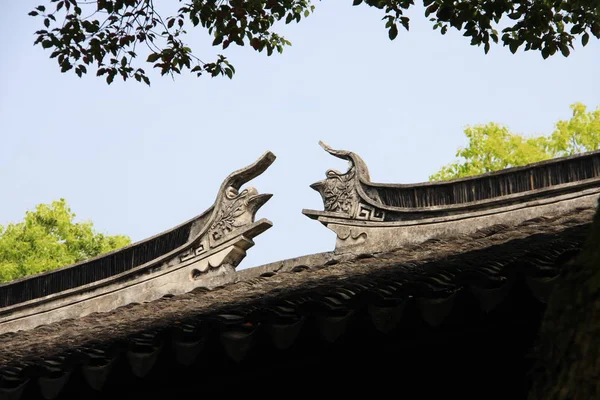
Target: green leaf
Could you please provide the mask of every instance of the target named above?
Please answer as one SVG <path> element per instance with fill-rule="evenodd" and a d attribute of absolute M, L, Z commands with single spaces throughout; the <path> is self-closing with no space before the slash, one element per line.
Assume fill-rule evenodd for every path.
<path fill-rule="evenodd" d="M 564 57 L 568 57 L 570 53 L 568 46 L 562 43 L 558 45 L 560 46 L 559 47 L 561 52 Z"/>
<path fill-rule="evenodd" d="M 42 46 L 44 49 L 49 48 L 53 46 L 52 41 L 48 40 L 44 40 L 43 42 L 42 40 Z"/>
<path fill-rule="evenodd" d="M 588 33 L 586 32 L 582 37 L 582 46 L 586 46 L 588 42 L 590 37 Z"/>
<path fill-rule="evenodd" d="M 425 16 L 427 17 L 431 14 L 437 11 L 437 10 L 439 6 L 437 3 L 434 3 L 427 7 L 425 11 Z M 434 29 L 436 29 L 435 26 Z"/>
<path fill-rule="evenodd" d="M 512 54 L 516 53 L 517 50 L 519 46 L 519 43 L 517 41 L 513 41 L 509 44 L 509 48 Z"/>
<path fill-rule="evenodd" d="M 353 6 L 361 5 L 360 4 L 364 1 L 362 0 L 353 0 Z"/>
<path fill-rule="evenodd" d="M 401 23 L 406 30 L 409 31 L 410 26 L 409 25 L 409 18 L 407 17 L 401 17 L 400 22 L 401 20 Z"/>
<path fill-rule="evenodd" d="M 73 68 L 72 64 L 70 62 L 66 61 L 64 61 L 61 65 L 61 72 L 66 72 Z"/>
<path fill-rule="evenodd" d="M 148 56 L 146 61 L 149 62 L 155 62 L 160 58 L 160 54 L 158 53 L 153 53 Z"/>
<path fill-rule="evenodd" d="M 582 32 L 584 28 L 583 27 L 581 24 L 576 24 L 578 25 L 575 25 L 571 28 L 570 33 L 574 35 L 578 34 Z"/>
<path fill-rule="evenodd" d="M 394 40 L 397 37 L 398 33 L 398 29 L 396 24 L 393 24 L 390 28 L 388 32 L 388 35 L 390 40 Z"/>
<path fill-rule="evenodd" d="M 550 50 L 548 46 L 547 46 L 543 48 L 541 54 L 544 59 L 546 59 L 548 58 L 550 54 Z"/>
<path fill-rule="evenodd" d="M 27 14 L 30 16 L 35 16 L 39 15 L 39 13 L 35 11 L 32 11 Z"/>

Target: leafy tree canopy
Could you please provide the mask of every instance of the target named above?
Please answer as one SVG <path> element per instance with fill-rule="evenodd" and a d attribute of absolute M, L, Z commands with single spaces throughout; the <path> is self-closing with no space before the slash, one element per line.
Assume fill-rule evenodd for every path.
<path fill-rule="evenodd" d="M 130 238 L 121 235 L 109 236 L 94 231 L 92 222 L 74 222 L 75 215 L 70 209 L 63 198 L 50 204 L 40 204 L 32 211 L 27 212 L 22 222 L 9 224 L 5 227 L 0 226 L 0 282 L 13 280 L 24 276 L 54 269 L 77 262 L 123 247 L 131 242 Z"/>
<path fill-rule="evenodd" d="M 125 80 L 131 78 L 150 85 L 149 79 L 138 58 L 138 53 L 143 53 L 142 57 L 162 74 L 179 74 L 184 70 L 212 76 L 225 75 L 231 78 L 236 70 L 222 54 L 214 61 L 203 60 L 183 42 L 188 28 L 202 26 L 214 38 L 213 45 L 225 49 L 232 44 L 240 46 L 249 45 L 255 50 L 271 55 L 275 51 L 281 53 L 290 42 L 274 30 L 275 24 L 282 20 L 286 23 L 299 22 L 315 9 L 312 0 L 178 0 L 181 6 L 176 14 L 171 16 L 162 15 L 152 0 L 46 0 L 46 4 L 39 6 L 29 14 L 42 20 L 44 27 L 37 31 L 35 43 L 51 51 L 50 58 L 56 58 L 62 73 L 72 70 L 80 77 L 88 72 L 88 67 L 96 67 L 96 76 L 104 76 L 109 84 L 119 75 Z M 501 43 L 515 53 L 522 45 L 525 50 L 540 51 L 544 59 L 560 51 L 565 57 L 569 55 L 577 36 L 584 47 L 592 35 L 600 39 L 600 6 L 596 0 L 423 0 L 425 15 L 432 23 L 433 28 L 445 34 L 449 28 L 454 28 L 470 39 L 471 45 L 483 46 L 485 53 L 489 51 L 491 43 Z M 352 0 L 355 6 L 364 5 L 380 9 L 390 40 L 397 38 L 400 25 L 408 31 L 410 20 L 405 14 L 414 4 L 414 0 Z"/>
<path fill-rule="evenodd" d="M 469 140 L 467 147 L 459 149 L 455 155 L 463 160 L 445 166 L 429 178 L 433 181 L 450 179 L 475 175 L 498 170 L 510 167 L 519 166 L 552 158 L 566 156 L 586 151 L 600 150 L 600 108 L 590 112 L 586 112 L 586 106 L 580 103 L 576 103 L 570 106 L 574 114 L 571 119 L 558 122 L 553 133 L 547 136 L 533 137 L 527 137 L 510 132 L 507 127 L 494 123 L 466 128 L 464 132 Z"/>

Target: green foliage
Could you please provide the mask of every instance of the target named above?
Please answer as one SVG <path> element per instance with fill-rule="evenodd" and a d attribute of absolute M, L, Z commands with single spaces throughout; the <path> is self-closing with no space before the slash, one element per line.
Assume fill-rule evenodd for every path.
<path fill-rule="evenodd" d="M 74 222 L 75 215 L 70 209 L 63 198 L 50 204 L 40 204 L 32 211 L 27 212 L 22 222 L 9 224 L 5 227 L 0 226 L 0 282 L 13 280 L 24 276 L 54 269 L 84 260 L 119 248 L 129 244 L 131 240 L 125 236 L 108 236 L 95 232 L 91 222 Z"/>
<path fill-rule="evenodd" d="M 556 128 L 551 137 L 552 146 L 556 156 L 566 156 L 586 151 L 595 150 L 600 148 L 600 107 L 594 111 L 586 112 L 586 106 L 580 103 L 576 103 L 570 106 L 573 111 L 573 117 L 567 121 L 560 121 L 556 124 Z"/>
<path fill-rule="evenodd" d="M 550 136 L 527 137 L 509 132 L 508 128 L 494 123 L 465 128 L 465 133 L 469 141 L 468 146 L 457 151 L 456 156 L 464 160 L 445 166 L 429 178 L 433 181 L 442 180 L 471 176 L 515 166 L 520 166 L 548 159 L 570 155 L 582 152 L 600 149 L 600 108 L 594 111 L 586 112 L 586 106 L 580 103 L 576 103 L 570 106 L 574 113 L 570 120 L 557 122 L 555 131 Z"/>
<path fill-rule="evenodd" d="M 202 26 L 214 39 L 212 45 L 225 49 L 232 44 L 240 46 L 248 44 L 258 52 L 266 51 L 269 56 L 275 51 L 281 53 L 290 42 L 272 30 L 273 24 L 284 19 L 286 23 L 297 22 L 311 13 L 314 8 L 308 0 L 195 0 L 183 3 L 176 15 L 163 18 L 156 9 L 153 0 L 100 0 L 94 1 L 50 0 L 52 8 L 41 5 L 28 14 L 43 19 L 44 29 L 36 32 L 37 38 L 34 43 L 52 51 L 50 58 L 56 58 L 62 73 L 72 70 L 80 77 L 88 72 L 86 67 L 96 65 L 96 76 L 105 76 L 107 84 L 111 84 L 116 76 L 120 76 L 125 80 L 131 78 L 149 85 L 150 81 L 143 69 L 135 65 L 140 45 L 145 45 L 146 61 L 159 69 L 162 75 L 180 73 L 185 69 L 198 75 L 208 74 L 213 77 L 223 75 L 232 78 L 235 70 L 226 58 L 219 54 L 214 62 L 204 61 L 197 57 L 181 38 L 187 33 L 185 25 Z"/>
<path fill-rule="evenodd" d="M 118 74 L 125 80 L 131 78 L 149 85 L 150 81 L 143 69 L 136 65 L 138 46 L 146 45 L 146 61 L 160 70 L 162 75 L 180 73 L 186 68 L 197 75 L 226 76 L 232 79 L 235 69 L 222 54 L 213 62 L 201 61 L 182 40 L 186 33 L 186 26 L 201 26 L 214 37 L 213 45 L 225 49 L 232 44 L 242 46 L 249 44 L 255 51 L 266 51 L 267 55 L 283 51 L 283 47 L 292 44 L 273 30 L 278 21 L 299 22 L 314 10 L 311 0 L 187 0 L 178 0 L 182 4 L 176 15 L 164 18 L 156 9 L 153 0 L 46 0 L 51 4 L 37 6 L 29 15 L 41 18 L 44 28 L 37 31 L 35 43 L 52 50 L 50 57 L 57 59 L 61 72 L 73 71 L 80 77 L 88 72 L 88 66 L 97 66 L 96 76 L 105 76 L 109 85 Z M 559 52 L 565 56 L 569 55 L 576 37 L 581 37 L 582 45 L 586 45 L 592 35 L 600 39 L 600 7 L 597 0 L 552 1 L 544 0 L 423 0 L 425 15 L 443 35 L 451 26 L 469 37 L 471 45 L 483 46 L 485 53 L 489 51 L 491 43 L 501 43 L 515 53 L 522 45 L 525 50 L 540 51 L 544 59 Z M 382 10 L 388 36 L 392 41 L 398 36 L 398 24 L 408 31 L 410 19 L 404 14 L 414 4 L 414 0 L 352 0 L 355 7 L 364 4 Z M 500 20 L 505 28 L 498 32 Z"/>

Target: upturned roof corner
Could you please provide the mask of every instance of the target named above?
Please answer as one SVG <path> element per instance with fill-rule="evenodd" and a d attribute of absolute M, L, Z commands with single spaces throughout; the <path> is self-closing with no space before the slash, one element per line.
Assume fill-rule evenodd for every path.
<path fill-rule="evenodd" d="M 332 371 L 359 381 L 366 373 L 355 365 L 371 365 L 368 382 L 390 383 L 381 395 L 396 388 L 399 372 L 411 386 L 407 394 L 433 386 L 436 398 L 454 385 L 462 391 L 476 378 L 504 391 L 501 398 L 511 398 L 523 393 L 522 381 L 512 372 L 530 370 L 526 358 L 546 303 L 563 274 L 571 270 L 590 227 L 600 191 L 600 151 L 449 182 L 402 185 L 371 183 L 365 162 L 353 152 L 333 149 L 321 144 L 331 155 L 350 161 L 348 172 L 327 171 L 325 180 L 312 186 L 323 196 L 325 211 L 303 210 L 337 233 L 336 251 L 306 255 L 235 272 L 255 236 L 272 226 L 269 220 L 255 220 L 257 211 L 271 196 L 242 186 L 266 170 L 275 157 L 267 152 L 257 162 L 230 175 L 223 183 L 213 205 L 204 213 L 168 231 L 97 259 L 0 286 L 0 333 L 0 398 L 20 399 L 34 393 L 48 399 L 88 396 L 90 387 L 106 399 L 117 395 L 185 396 L 199 388 L 205 395 L 246 395 L 247 384 L 227 385 L 231 381 L 252 383 L 264 380 L 265 367 L 272 378 L 271 393 L 278 395 L 298 383 L 297 374 L 290 373 L 290 365 L 331 377 Z M 467 369 L 454 365 L 453 360 L 467 358 Z M 211 385 L 198 386 L 196 376 L 203 376 Z M 340 386 L 332 382 L 330 395 L 339 395 Z M 314 394 L 315 386 L 301 385 L 308 395 Z M 163 294 L 185 294 L 155 301 Z M 477 386 L 472 392 L 477 399 L 483 393 Z M 390 362 L 403 368 L 389 370 Z M 25 331 L 5 333 L 20 327 Z M 111 312 L 102 312 L 126 304 Z"/>
<path fill-rule="evenodd" d="M 275 155 L 267 151 L 252 164 L 230 174 L 222 183 L 212 206 L 203 213 L 167 231 L 115 251 L 66 267 L 27 277 L 0 285 L 0 333 L 26 329 L 70 318 L 78 318 L 94 312 L 105 312 L 132 303 L 140 303 L 155 300 L 163 296 L 181 294 L 199 287 L 211 288 L 233 281 L 235 269 L 245 256 L 248 249 L 254 245 L 253 239 L 272 226 L 271 221 L 263 218 L 255 221 L 257 211 L 271 198 L 272 194 L 259 194 L 257 189 L 250 187 L 240 191 L 243 185 L 263 173 L 275 161 Z"/>
<path fill-rule="evenodd" d="M 593 206 L 600 192 L 600 151 L 596 151 L 537 163 L 471 177 L 441 182 L 428 182 L 412 184 L 384 184 L 371 182 L 366 164 L 356 153 L 344 150 L 335 150 L 322 142 L 318 142 L 325 151 L 336 157 L 349 161 L 349 169 L 344 173 L 334 170 L 327 170 L 325 179 L 310 185 L 322 196 L 324 211 L 303 209 L 305 215 L 322 223 L 337 234 L 335 252 L 357 254 L 391 251 L 407 244 L 423 242 L 428 239 L 466 234 L 496 224 L 514 224 L 559 210 L 568 211 L 576 208 Z"/>

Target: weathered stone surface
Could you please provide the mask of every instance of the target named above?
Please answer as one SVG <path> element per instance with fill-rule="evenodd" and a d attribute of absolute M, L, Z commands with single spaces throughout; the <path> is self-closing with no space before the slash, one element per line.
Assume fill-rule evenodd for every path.
<path fill-rule="evenodd" d="M 326 173 L 326 179 L 310 186 L 322 195 L 325 211 L 303 210 L 304 214 L 321 222 L 337 234 L 335 254 L 352 254 L 375 253 L 389 251 L 408 244 L 424 242 L 429 239 L 450 237 L 467 234 L 494 225 L 514 225 L 530 219 L 555 213 L 564 213 L 581 208 L 593 207 L 600 194 L 600 151 L 505 170 L 473 177 L 444 182 L 433 182 L 405 185 L 372 183 L 365 163 L 357 154 L 347 151 L 335 150 L 322 143 L 322 147 L 332 155 L 350 161 L 349 169 L 345 174 L 330 169 Z"/>
<path fill-rule="evenodd" d="M 233 173 L 223 182 L 213 207 L 191 221 L 189 236 L 184 244 L 143 264 L 120 273 L 66 290 L 52 292 L 48 295 L 9 305 L 0 309 L 0 333 L 27 329 L 69 318 L 76 318 L 96 312 L 106 312 L 128 304 L 152 301 L 166 295 L 175 295 L 188 292 L 198 287 L 212 288 L 235 281 L 235 268 L 245 256 L 248 249 L 254 245 L 252 239 L 272 226 L 271 222 L 265 219 L 254 222 L 257 210 L 270 198 L 271 194 L 260 194 L 252 187 L 239 192 L 241 186 L 264 171 L 276 158 L 268 151 L 256 163 Z M 64 274 L 70 269 L 82 269 L 89 265 L 84 262 L 55 272 L 51 271 L 40 276 L 35 276 L 0 286 L 9 302 L 13 285 L 23 285 L 29 279 L 56 281 L 57 274 Z M 128 253 L 137 246 L 142 252 L 148 241 L 143 241 L 121 250 Z M 95 258 L 92 263 L 105 258 L 119 259 L 119 250 L 108 255 Z"/>
<path fill-rule="evenodd" d="M 468 289 L 474 287 L 489 289 L 504 287 L 508 277 L 518 275 L 517 288 L 500 307 L 500 313 L 491 313 L 489 318 L 495 319 L 521 308 L 520 300 L 537 303 L 529 294 L 523 277 L 554 276 L 561 270 L 565 255 L 577 250 L 583 241 L 593 210 L 582 210 L 527 221 L 517 226 L 494 227 L 461 237 L 432 240 L 426 243 L 407 246 L 394 252 L 339 261 L 333 258 L 319 265 L 303 266 L 302 262 L 258 268 L 256 274 L 247 273 L 248 280 L 239 280 L 211 290 L 195 291 L 171 298 L 119 308 L 108 313 L 91 315 L 26 331 L 2 335 L 0 342 L 0 371 L 22 368 L 17 376 L 21 380 L 38 377 L 40 368 L 27 368 L 53 355 L 66 354 L 60 368 L 73 369 L 90 361 L 77 355 L 88 354 L 90 348 L 114 349 L 125 356 L 133 340 L 138 346 L 165 341 L 162 354 L 146 379 L 149 383 L 154 372 L 177 369 L 176 358 L 170 353 L 172 336 L 191 343 L 204 338 L 213 342 L 206 348 L 208 359 L 201 353 L 195 368 L 216 357 L 230 357 L 247 366 L 260 360 L 272 333 L 269 326 L 280 324 L 289 325 L 305 314 L 308 322 L 300 331 L 300 336 L 285 357 L 301 354 L 305 345 L 313 340 L 330 341 L 342 336 L 331 349 L 347 344 L 369 330 L 374 311 L 378 332 L 411 333 L 417 326 L 420 332 L 461 329 L 465 317 L 480 318 L 477 301 Z M 435 300 L 447 299 L 449 293 L 458 293 L 449 315 L 444 315 L 445 305 L 432 304 Z M 428 324 L 422 321 L 423 303 L 434 308 Z M 406 349 L 424 338 L 420 336 L 412 338 L 402 335 Z M 354 312 L 354 322 L 342 329 L 341 318 Z M 281 337 L 285 349 L 295 338 L 294 331 Z M 111 388 L 114 379 L 135 382 L 130 375 L 108 377 Z M 323 336 L 322 322 L 332 323 Z M 397 307 L 406 301 L 404 312 Z"/>

